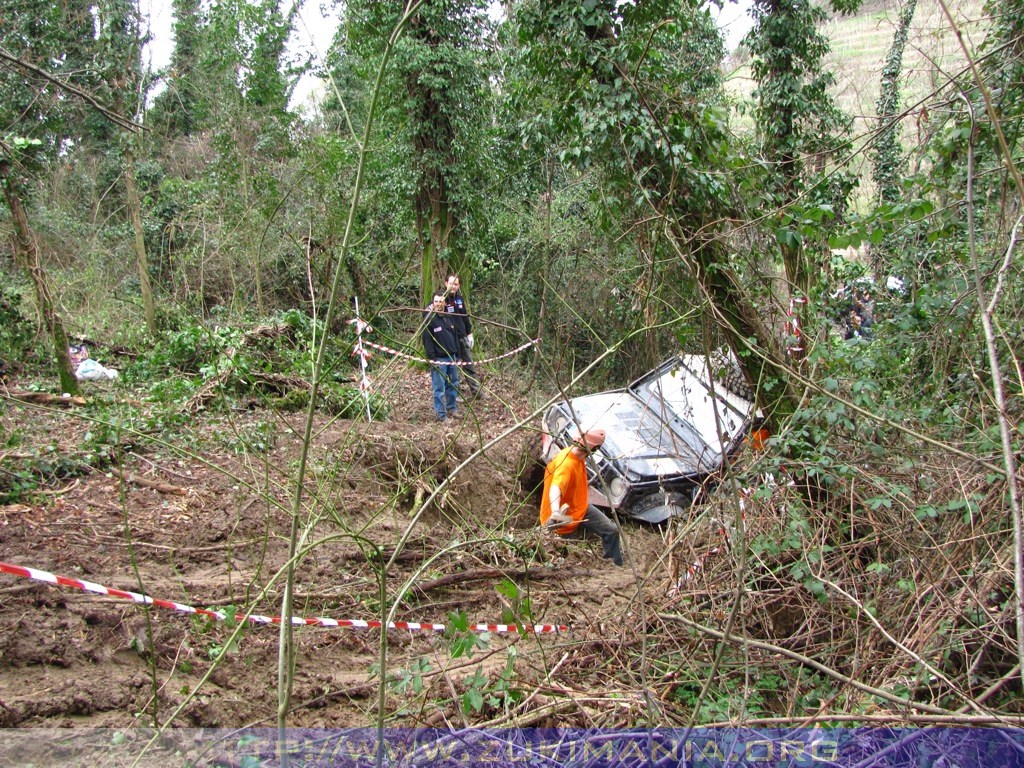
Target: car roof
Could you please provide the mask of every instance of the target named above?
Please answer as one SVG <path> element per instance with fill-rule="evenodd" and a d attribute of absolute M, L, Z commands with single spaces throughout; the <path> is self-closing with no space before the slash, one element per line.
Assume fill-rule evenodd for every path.
<path fill-rule="evenodd" d="M 609 431 L 604 453 L 646 463 L 643 472 L 657 475 L 714 471 L 723 453 L 731 450 L 743 436 L 754 412 L 754 403 L 728 390 L 711 376 L 712 365 L 704 355 L 677 354 L 626 387 L 573 398 L 565 404 L 585 429 L 597 426 Z"/>
<path fill-rule="evenodd" d="M 712 363 L 706 355 L 678 354 L 631 384 L 628 389 L 651 409 L 660 410 L 665 421 L 675 417 L 688 422 L 707 444 L 719 453 L 733 443 L 754 413 L 754 403 L 729 389 L 712 376 Z"/>

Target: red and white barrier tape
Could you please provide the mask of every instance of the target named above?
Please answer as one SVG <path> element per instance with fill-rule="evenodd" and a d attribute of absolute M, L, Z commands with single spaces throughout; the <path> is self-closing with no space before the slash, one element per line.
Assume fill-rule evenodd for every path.
<path fill-rule="evenodd" d="M 693 580 L 699 572 L 703 569 L 705 561 L 711 557 L 718 554 L 727 548 L 729 539 L 724 527 L 719 529 L 719 534 L 726 540 L 726 545 L 722 546 L 717 546 L 704 553 L 689 566 L 686 572 L 680 580 L 680 584 L 684 584 Z"/>
<path fill-rule="evenodd" d="M 725 525 L 719 523 L 718 532 L 723 541 L 722 545 L 716 546 L 700 555 L 689 567 L 678 583 L 678 587 L 693 580 L 703 568 L 706 561 L 711 557 L 719 554 L 731 548 L 732 544 L 731 537 Z M 752 487 L 740 488 L 739 502 L 741 523 L 745 532 L 745 523 L 746 499 L 751 498 L 757 489 Z"/>
<path fill-rule="evenodd" d="M 359 318 L 359 308 L 358 297 L 354 297 L 356 317 L 348 322 L 356 327 L 357 338 L 354 354 L 357 354 L 360 360 L 361 376 L 358 388 L 364 399 L 367 420 L 372 422 L 372 414 L 370 400 L 372 384 L 367 374 L 367 366 L 370 355 L 362 348 L 362 333 L 374 331 L 370 325 Z"/>
<path fill-rule="evenodd" d="M 348 325 L 354 325 L 357 335 L 360 335 L 365 332 L 368 333 L 373 332 L 372 326 L 358 317 L 348 320 Z"/>
<path fill-rule="evenodd" d="M 786 324 L 786 332 L 787 336 L 795 337 L 796 343 L 787 350 L 790 355 L 802 353 L 804 351 L 802 331 L 800 327 L 799 318 L 795 310 L 795 304 L 806 304 L 808 300 L 804 297 L 793 297 L 790 301 Z"/>
<path fill-rule="evenodd" d="M 731 538 L 725 526 L 720 523 L 718 528 L 718 532 L 723 541 L 722 545 L 714 547 L 700 555 L 688 568 L 687 571 L 680 580 L 680 584 L 687 583 L 694 579 L 698 573 L 702 570 L 706 561 L 711 557 L 731 548 Z M 742 493 L 744 496 L 748 495 L 748 489 L 743 489 Z M 741 498 L 740 502 L 742 511 L 743 500 Z"/>
<path fill-rule="evenodd" d="M 352 355 L 360 357 L 361 371 L 361 377 L 358 387 L 359 391 L 365 395 L 372 391 L 372 383 L 367 374 L 367 364 L 372 355 L 363 349 L 363 340 L 359 337 L 355 345 Z"/>
<path fill-rule="evenodd" d="M 532 346 L 538 345 L 541 339 L 537 338 L 517 348 L 498 356 L 471 362 L 430 360 L 419 358 L 385 346 L 362 340 L 360 345 L 365 345 L 389 354 L 416 362 L 424 362 L 439 365 L 454 365 L 458 366 L 484 364 L 510 357 Z M 359 348 L 352 354 L 367 354 Z"/>
<path fill-rule="evenodd" d="M 52 574 L 41 570 L 0 562 L 0 572 L 39 581 L 53 585 L 70 587 L 96 594 L 106 595 L 176 611 L 206 616 L 223 621 L 227 619 L 227 615 L 221 612 L 201 609 L 171 601 L 158 599 L 130 591 L 114 589 L 90 582 Z M 562 625 L 473 624 L 467 628 L 473 632 L 542 634 L 568 632 L 568 626 Z M 384 625 L 379 620 L 334 619 L 319 617 L 305 618 L 292 616 L 291 620 L 292 626 L 320 626 L 328 628 L 345 628 L 378 629 Z M 398 621 L 386 624 L 388 629 L 418 630 L 444 632 L 446 628 L 445 624 Z M 271 617 L 253 614 L 247 617 L 249 622 L 256 625 L 281 624 L 281 617 Z"/>

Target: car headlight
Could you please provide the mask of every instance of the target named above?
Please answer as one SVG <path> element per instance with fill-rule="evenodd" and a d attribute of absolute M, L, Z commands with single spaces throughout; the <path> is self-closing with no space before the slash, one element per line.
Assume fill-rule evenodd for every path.
<path fill-rule="evenodd" d="M 566 427 L 569 421 L 568 417 L 563 414 L 559 412 L 554 421 L 554 433 L 557 434 L 561 433 Z"/>
<path fill-rule="evenodd" d="M 568 417 L 564 415 L 561 411 L 554 409 L 546 415 L 544 422 L 544 426 L 549 435 L 556 437 L 561 433 L 568 423 Z"/>
<path fill-rule="evenodd" d="M 627 483 L 620 477 L 614 477 L 609 484 L 610 500 L 616 507 L 620 505 L 627 493 Z"/>

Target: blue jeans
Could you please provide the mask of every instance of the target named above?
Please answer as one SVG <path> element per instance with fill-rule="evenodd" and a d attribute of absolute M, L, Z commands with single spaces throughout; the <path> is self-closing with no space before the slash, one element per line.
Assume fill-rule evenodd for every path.
<path fill-rule="evenodd" d="M 438 364 L 431 364 L 431 381 L 433 392 L 433 403 L 435 412 L 439 420 L 443 420 L 450 414 L 454 414 L 456 410 L 456 401 L 459 378 L 458 367 L 454 364 L 454 357 L 450 357 L 443 360 Z"/>
<path fill-rule="evenodd" d="M 595 506 L 589 505 L 585 518 L 572 533 L 566 534 L 565 538 L 583 539 L 595 536 L 601 539 L 603 547 L 603 556 L 607 559 L 611 559 L 616 566 L 623 566 L 619 529 L 613 520 Z"/>
<path fill-rule="evenodd" d="M 459 340 L 459 350 L 458 359 L 466 364 L 460 367 L 464 382 L 471 396 L 475 396 L 480 388 L 480 382 L 475 370 L 470 350 L 464 337 Z"/>

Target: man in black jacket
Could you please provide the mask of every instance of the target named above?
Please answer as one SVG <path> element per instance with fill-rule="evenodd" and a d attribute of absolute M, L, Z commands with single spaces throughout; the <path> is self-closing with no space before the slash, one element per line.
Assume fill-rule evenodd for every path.
<path fill-rule="evenodd" d="M 422 338 L 426 356 L 430 362 L 431 379 L 434 409 L 439 421 L 445 421 L 449 416 L 454 418 L 456 414 L 459 377 L 458 368 L 455 364 L 459 348 L 459 331 L 456 317 L 446 312 L 445 305 L 446 297 L 444 292 L 436 292 L 433 297 L 431 308 L 427 311 Z"/>
<path fill-rule="evenodd" d="M 452 274 L 447 277 L 445 301 L 445 311 L 457 319 L 458 340 L 459 348 L 457 358 L 460 362 L 465 384 L 471 398 L 482 397 L 479 379 L 476 373 L 471 354 L 474 343 L 471 322 L 466 304 L 460 290 L 460 280 L 457 275 Z"/>

